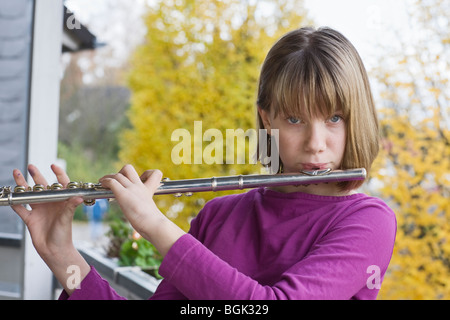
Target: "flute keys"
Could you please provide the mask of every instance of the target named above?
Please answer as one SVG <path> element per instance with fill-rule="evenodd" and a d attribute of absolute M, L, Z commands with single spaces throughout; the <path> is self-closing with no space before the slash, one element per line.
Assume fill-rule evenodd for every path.
<path fill-rule="evenodd" d="M 44 186 L 40 184 L 37 184 L 33 186 L 33 192 L 40 192 L 45 190 L 45 187 Z"/>
<path fill-rule="evenodd" d="M 83 189 L 95 189 L 98 184 L 96 184 L 88 182 L 89 183 L 83 183 L 82 186 Z M 96 200 L 94 199 L 87 199 L 83 201 L 86 206 L 93 206 L 96 202 Z"/>
<path fill-rule="evenodd" d="M 50 186 L 44 187 L 44 185 L 38 184 L 34 185 L 33 187 L 29 187 L 21 186 L 19 185 L 14 187 L 14 193 L 21 193 L 33 191 L 34 192 L 40 192 L 46 190 L 58 190 L 63 189 L 63 185 L 59 183 L 55 183 Z"/>
<path fill-rule="evenodd" d="M 54 190 L 59 190 L 63 189 L 63 185 L 59 183 L 53 183 L 50 187 L 49 189 Z"/>
<path fill-rule="evenodd" d="M 75 189 L 80 188 L 80 183 L 78 182 L 69 182 L 69 184 L 67 186 L 68 189 Z"/>
<path fill-rule="evenodd" d="M 27 188 L 23 186 L 17 186 L 14 188 L 14 192 L 17 193 L 22 193 L 27 191 Z"/>
<path fill-rule="evenodd" d="M 96 200 L 94 199 L 90 199 L 88 200 L 84 200 L 84 204 L 87 206 L 93 206 L 95 204 Z"/>
<path fill-rule="evenodd" d="M 82 186 L 83 189 L 91 189 L 95 188 L 95 184 L 93 183 L 83 183 Z"/>

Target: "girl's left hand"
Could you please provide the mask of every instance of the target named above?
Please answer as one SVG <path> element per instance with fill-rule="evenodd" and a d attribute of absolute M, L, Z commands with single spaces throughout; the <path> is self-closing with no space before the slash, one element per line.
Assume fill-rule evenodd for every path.
<path fill-rule="evenodd" d="M 176 240 L 184 234 L 185 232 L 168 219 L 159 209 L 153 200 L 153 196 L 160 184 L 162 177 L 161 171 L 157 170 L 147 170 L 140 177 L 132 165 L 125 165 L 117 174 L 107 175 L 103 177 L 99 180 L 103 187 L 108 188 L 112 190 L 117 201 L 124 214 L 135 230 L 154 245 L 158 250 L 160 254 L 164 256 Z"/>

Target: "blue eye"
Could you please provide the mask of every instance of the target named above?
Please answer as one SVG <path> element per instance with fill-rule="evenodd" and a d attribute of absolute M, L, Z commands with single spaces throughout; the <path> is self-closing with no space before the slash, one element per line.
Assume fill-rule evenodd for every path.
<path fill-rule="evenodd" d="M 341 121 L 342 120 L 344 119 L 342 117 L 338 115 L 335 115 L 333 116 L 328 120 L 333 123 L 337 123 Z"/>
<path fill-rule="evenodd" d="M 292 117 L 288 117 L 290 118 L 287 118 L 288 122 L 292 124 L 296 124 L 300 123 L 300 120 L 296 118 Z"/>

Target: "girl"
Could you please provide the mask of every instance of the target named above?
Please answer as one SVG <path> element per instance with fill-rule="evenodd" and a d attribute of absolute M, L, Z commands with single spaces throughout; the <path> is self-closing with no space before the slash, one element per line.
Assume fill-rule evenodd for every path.
<path fill-rule="evenodd" d="M 383 201 L 355 191 L 363 182 L 358 181 L 312 185 L 254 189 L 242 194 L 220 197 L 208 202 L 193 221 L 187 234 L 164 216 L 151 199 L 161 180 L 162 174 L 157 170 L 145 171 L 141 177 L 130 164 L 117 173 L 99 179 L 103 186 L 112 190 L 123 212 L 132 225 L 144 238 L 153 243 L 164 258 L 159 271 L 164 279 L 151 299 L 375 299 L 392 255 L 396 229 L 395 215 Z M 262 68 L 259 82 L 257 102 L 259 126 L 268 130 L 268 140 L 276 131 L 279 135 L 280 172 L 296 172 L 315 169 L 346 169 L 363 167 L 369 170 L 378 150 L 378 123 L 366 72 L 357 51 L 343 35 L 329 28 L 302 28 L 286 34 L 269 51 Z M 32 205 L 30 211 L 20 205 L 13 208 L 28 226 L 35 248 L 64 287 L 60 299 L 117 299 L 121 298 L 79 254 L 72 243 L 71 226 L 74 210 L 83 200 L 75 198 L 59 203 Z M 67 284 L 68 268 L 73 264 L 81 269 L 82 280 L 77 290 Z M 29 165 L 29 172 L 36 183 L 46 185 L 46 181 L 35 166 Z M 60 184 L 67 185 L 69 178 L 61 168 L 51 166 Z M 17 169 L 13 172 L 17 185 L 27 185 L 23 175 Z"/>

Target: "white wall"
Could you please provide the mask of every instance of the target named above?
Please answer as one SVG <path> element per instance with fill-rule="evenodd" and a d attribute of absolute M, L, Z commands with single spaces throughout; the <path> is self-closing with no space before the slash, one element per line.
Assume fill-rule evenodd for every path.
<path fill-rule="evenodd" d="M 32 76 L 31 81 L 30 114 L 28 162 L 36 165 L 45 175 L 49 183 L 54 182 L 54 178 L 49 166 L 57 161 L 58 124 L 59 120 L 59 98 L 61 74 L 61 67 L 60 63 L 63 19 L 63 0 L 44 1 L 38 0 L 35 3 L 35 14 L 33 42 Z M 32 244 L 27 230 L 26 232 L 24 278 L 24 299 L 52 299 L 52 273 L 37 254 Z"/>

